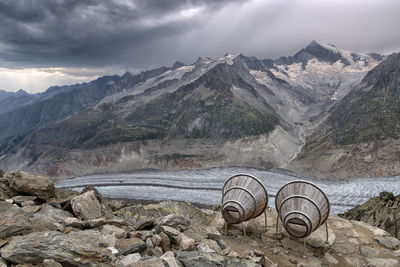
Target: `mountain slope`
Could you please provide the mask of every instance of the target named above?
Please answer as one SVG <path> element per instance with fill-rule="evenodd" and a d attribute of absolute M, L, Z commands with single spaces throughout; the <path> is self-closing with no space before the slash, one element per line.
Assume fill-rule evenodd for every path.
<path fill-rule="evenodd" d="M 350 144 L 368 141 L 373 141 L 393 139 L 400 139 L 400 52 L 390 56 L 382 63 L 367 74 L 359 85 L 355 88 L 333 109 L 331 114 L 328 118 L 327 123 L 332 131 L 331 136 L 335 143 L 342 144 Z"/>
<path fill-rule="evenodd" d="M 330 114 L 318 130 L 318 134 L 310 138 L 298 160 L 292 164 L 292 168 L 298 171 L 316 174 L 322 174 L 340 177 L 353 177 L 372 176 L 393 175 L 400 172 L 399 154 L 400 146 L 400 53 L 389 55 L 379 66 L 369 72 L 363 79 L 342 101 L 332 108 Z"/>
<path fill-rule="evenodd" d="M 20 90 L 16 92 L 8 92 L 1 90 L 0 91 L 0 114 L 6 113 L 10 111 L 14 110 L 33 102 L 36 98 L 36 95 L 30 94 L 21 89 L 22 90 Z"/>
<path fill-rule="evenodd" d="M 166 137 L 175 138 L 200 138 L 223 139 L 238 138 L 246 136 L 265 134 L 271 131 L 279 122 L 278 117 L 258 94 L 252 86 L 244 80 L 240 73 L 240 68 L 245 68 L 237 64 L 231 66 L 227 64 L 218 64 L 213 68 L 194 82 L 188 84 L 171 93 L 165 93 L 155 98 L 144 105 L 132 107 L 131 103 L 135 98 L 114 104 L 104 104 L 95 109 L 76 116 L 53 127 L 42 129 L 32 136 L 30 142 L 34 144 L 47 144 L 60 146 L 68 148 L 84 147 L 93 148 L 107 144 L 150 139 L 161 139 Z M 249 105 L 249 101 L 257 103 L 259 108 Z M 244 91 L 238 98 L 235 91 Z"/>
<path fill-rule="evenodd" d="M 8 170 L 21 169 L 37 172 L 47 172 L 53 175 L 74 175 L 94 172 L 130 170 L 138 168 L 200 168 L 235 165 L 263 168 L 281 167 L 296 156 L 303 145 L 305 136 L 325 119 L 329 110 L 349 92 L 352 86 L 359 83 L 367 72 L 380 63 L 382 56 L 375 54 L 364 54 L 341 50 L 332 45 L 323 45 L 314 41 L 293 56 L 261 60 L 239 54 L 227 54 L 219 59 L 201 58 L 189 66 L 177 61 L 171 68 L 162 67 L 135 75 L 127 73 L 95 86 L 96 81 L 77 87 L 53 87 L 39 97 L 37 101 L 0 119 L 11 126 L 0 131 L 0 167 Z M 64 98 L 71 101 L 56 101 Z M 51 114 L 50 110 L 55 110 L 57 114 Z M 15 120 L 7 121 L 13 115 Z"/>

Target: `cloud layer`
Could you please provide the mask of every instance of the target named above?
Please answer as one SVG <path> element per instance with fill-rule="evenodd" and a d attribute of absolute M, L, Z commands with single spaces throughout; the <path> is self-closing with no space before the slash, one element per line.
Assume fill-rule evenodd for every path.
<path fill-rule="evenodd" d="M 323 42 L 332 43 L 339 47 L 355 51 L 388 53 L 400 50 L 400 37 L 398 33 L 400 1 L 395 0 L 247 0 L 74 0 L 0 0 L 0 68 L 40 68 L 109 68 L 114 65 L 118 69 L 144 69 L 162 65 L 171 65 L 176 59 L 190 64 L 199 56 L 219 57 L 227 52 L 241 52 L 261 58 L 273 58 L 285 55 L 292 55 L 314 39 Z"/>

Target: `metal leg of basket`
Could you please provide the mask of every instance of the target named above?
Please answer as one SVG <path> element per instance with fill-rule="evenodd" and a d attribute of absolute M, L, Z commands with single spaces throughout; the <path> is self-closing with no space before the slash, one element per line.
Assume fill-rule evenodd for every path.
<path fill-rule="evenodd" d="M 225 222 L 225 235 L 228 235 L 228 222 Z"/>
<path fill-rule="evenodd" d="M 325 243 L 328 244 L 329 243 L 328 236 L 328 226 L 326 222 L 325 221 L 326 233 L 326 239 Z"/>
<path fill-rule="evenodd" d="M 303 238 L 303 242 L 304 248 L 303 256 L 306 256 L 306 240 L 307 239 Z"/>
<path fill-rule="evenodd" d="M 247 238 L 246 234 L 246 230 L 245 225 L 242 221 L 242 227 L 245 238 Z"/>
<path fill-rule="evenodd" d="M 277 215 L 276 224 L 276 235 L 278 233 L 278 229 L 279 219 L 279 215 Z"/>
<path fill-rule="evenodd" d="M 266 211 L 264 211 L 265 221 L 265 228 L 267 231 L 267 215 Z"/>

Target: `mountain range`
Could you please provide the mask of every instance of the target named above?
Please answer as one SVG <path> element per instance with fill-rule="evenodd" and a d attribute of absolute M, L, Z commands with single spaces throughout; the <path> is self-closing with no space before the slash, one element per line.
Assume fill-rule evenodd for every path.
<path fill-rule="evenodd" d="M 171 67 L 163 67 L 134 74 L 127 72 L 121 76 L 104 76 L 92 82 L 68 86 L 52 87 L 43 93 L 32 95 L 22 91 L 15 93 L 0 92 L 0 161 L 0 167 L 8 171 L 18 169 L 63 177 L 110 171 L 127 171 L 140 168 L 180 169 L 185 168 L 204 168 L 220 166 L 244 166 L 260 168 L 284 168 L 307 174 L 328 177 L 368 176 L 374 174 L 357 165 L 355 158 L 343 159 L 340 155 L 349 151 L 358 157 L 366 157 L 370 164 L 375 158 L 363 150 L 360 146 L 370 146 L 377 153 L 376 146 L 388 148 L 398 153 L 393 145 L 399 138 L 399 54 L 385 56 L 373 53 L 368 54 L 345 51 L 334 46 L 314 41 L 293 56 L 276 59 L 259 59 L 241 54 L 228 54 L 218 59 L 200 58 L 192 64 L 177 62 Z M 386 164 L 395 159 L 385 154 L 381 163 Z M 400 172 L 399 166 L 391 168 L 392 172 Z M 383 166 L 377 166 L 370 168 L 379 171 Z"/>

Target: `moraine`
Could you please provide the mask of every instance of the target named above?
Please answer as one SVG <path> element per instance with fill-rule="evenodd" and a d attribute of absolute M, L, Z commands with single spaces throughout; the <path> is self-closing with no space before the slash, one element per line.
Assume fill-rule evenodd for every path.
<path fill-rule="evenodd" d="M 102 174 L 83 176 L 61 181 L 56 183 L 56 187 L 66 187 L 79 190 L 88 185 L 92 185 L 98 188 L 102 195 L 106 197 L 157 201 L 168 200 L 176 200 L 211 205 L 221 204 L 221 189 L 225 181 L 231 176 L 238 173 L 246 173 L 251 174 L 262 180 L 267 188 L 269 196 L 269 207 L 274 207 L 274 197 L 280 187 L 290 181 L 304 179 L 317 184 L 327 195 L 330 201 L 332 214 L 342 213 L 351 208 L 379 195 L 383 191 L 390 191 L 396 195 L 400 194 L 400 176 L 381 178 L 371 178 L 348 181 L 337 181 L 318 179 L 310 177 L 302 177 L 280 173 L 247 168 L 229 167 L 231 168 L 216 168 L 201 170 L 168 171 L 154 170 L 142 170 L 126 173 Z"/>

